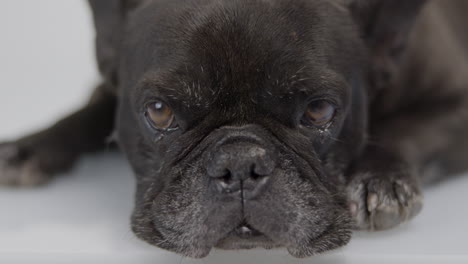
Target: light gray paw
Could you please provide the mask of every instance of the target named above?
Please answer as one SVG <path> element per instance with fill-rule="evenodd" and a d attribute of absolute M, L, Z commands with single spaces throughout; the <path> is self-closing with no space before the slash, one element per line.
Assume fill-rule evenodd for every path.
<path fill-rule="evenodd" d="M 50 177 L 44 173 L 40 167 L 38 158 L 33 155 L 29 155 L 20 149 L 18 145 L 14 143 L 4 143 L 0 145 L 0 185 L 13 186 L 33 186 L 41 184 L 47 181 Z"/>
<path fill-rule="evenodd" d="M 354 219 L 356 229 L 375 230 L 383 230 L 392 228 L 415 217 L 421 211 L 423 204 L 423 198 L 418 185 L 408 177 L 400 177 L 397 175 L 388 175 L 388 177 L 374 176 L 369 173 L 365 173 L 354 177 L 353 181 L 349 184 L 347 188 L 350 212 Z"/>

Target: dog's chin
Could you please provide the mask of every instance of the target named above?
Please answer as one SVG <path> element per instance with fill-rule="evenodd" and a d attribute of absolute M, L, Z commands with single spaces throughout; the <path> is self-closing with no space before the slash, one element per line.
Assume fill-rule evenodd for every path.
<path fill-rule="evenodd" d="M 225 250 L 240 250 L 263 249 L 286 248 L 293 257 L 300 258 L 307 258 L 321 253 L 339 248 L 347 244 L 351 237 L 350 221 L 346 214 L 343 214 L 321 230 L 321 231 L 304 228 L 293 234 L 288 232 L 276 232 L 277 230 L 270 229 L 270 231 L 258 231 L 263 227 L 250 225 L 247 221 L 238 219 L 237 224 L 229 225 L 219 225 L 204 233 L 211 235 L 200 240 L 200 238 L 192 238 L 184 239 L 181 233 L 165 236 L 160 233 L 154 225 L 149 225 L 153 228 L 135 229 L 135 234 L 144 240 L 156 246 L 185 256 L 191 258 L 198 259 L 207 257 L 214 248 Z"/>

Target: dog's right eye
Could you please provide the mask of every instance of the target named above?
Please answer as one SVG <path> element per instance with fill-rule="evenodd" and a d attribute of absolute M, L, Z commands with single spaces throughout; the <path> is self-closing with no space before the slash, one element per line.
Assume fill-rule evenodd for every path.
<path fill-rule="evenodd" d="M 175 116 L 172 110 L 168 105 L 163 102 L 158 100 L 159 101 L 154 101 L 150 103 L 146 106 L 146 112 L 145 114 L 146 118 L 153 128 L 160 130 L 166 130 L 174 127 L 175 120 Z"/>
<path fill-rule="evenodd" d="M 308 107 L 306 112 L 304 115 L 302 122 L 306 125 L 310 125 L 320 127 L 324 126 L 330 123 L 336 114 L 336 110 L 335 106 L 328 102 L 324 100 L 316 100 L 318 101 L 311 102 Z"/>

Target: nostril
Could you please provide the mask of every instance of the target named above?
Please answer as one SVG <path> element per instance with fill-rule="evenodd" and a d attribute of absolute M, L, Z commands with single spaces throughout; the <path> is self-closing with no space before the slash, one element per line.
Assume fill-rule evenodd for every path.
<path fill-rule="evenodd" d="M 221 193 L 229 194 L 233 194 L 237 193 L 242 190 L 240 189 L 242 188 L 241 181 L 234 178 L 234 177 L 230 170 L 226 170 L 222 176 L 217 177 L 213 179 L 216 187 Z"/>
<path fill-rule="evenodd" d="M 242 181 L 243 195 L 243 199 L 245 200 L 249 200 L 254 198 L 266 188 L 271 179 L 270 174 L 259 174 L 254 168 L 256 167 L 252 167 L 252 169 L 250 172 L 250 177 L 247 178 Z"/>
<path fill-rule="evenodd" d="M 252 164 L 250 171 L 250 178 L 256 181 L 256 180 L 260 180 L 258 179 L 265 177 L 265 175 L 258 174 L 256 169 L 256 165 L 254 164 Z"/>
<path fill-rule="evenodd" d="M 272 172 L 269 168 L 267 168 L 264 166 L 259 166 L 258 164 L 254 164 L 251 166 L 250 173 L 250 178 L 256 181 L 269 177 Z"/>
<path fill-rule="evenodd" d="M 231 184 L 233 180 L 232 175 L 232 173 L 228 170 L 226 170 L 226 171 L 219 179 L 220 182 L 227 184 Z"/>

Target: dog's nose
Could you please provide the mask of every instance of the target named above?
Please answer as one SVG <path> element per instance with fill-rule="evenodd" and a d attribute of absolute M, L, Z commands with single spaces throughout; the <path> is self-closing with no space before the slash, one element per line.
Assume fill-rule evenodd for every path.
<path fill-rule="evenodd" d="M 239 143 L 235 144 L 231 144 L 220 147 L 211 157 L 208 162 L 207 169 L 208 174 L 211 178 L 214 186 L 218 192 L 227 195 L 240 197 L 243 199 L 252 199 L 260 193 L 268 183 L 275 166 L 273 155 L 264 148 L 252 143 Z"/>

